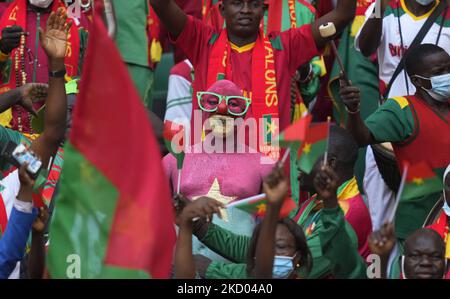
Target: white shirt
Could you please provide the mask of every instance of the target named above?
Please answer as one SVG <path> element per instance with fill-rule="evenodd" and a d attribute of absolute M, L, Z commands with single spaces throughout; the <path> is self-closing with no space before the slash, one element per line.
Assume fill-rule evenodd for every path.
<path fill-rule="evenodd" d="M 410 12 L 406 6 L 403 0 L 399 0 L 400 5 L 398 9 L 391 7 L 396 2 L 391 2 L 386 9 L 383 19 L 381 40 L 377 52 L 379 67 L 379 71 L 380 85 L 387 86 L 405 51 L 410 45 L 432 12 L 432 11 L 423 16 L 417 17 Z M 404 69 L 396 78 L 389 92 L 389 97 L 412 95 L 415 93 L 415 88 L 407 76 L 406 78 Z M 441 26 L 442 16 L 437 19 L 423 39 L 422 43 L 427 43 L 436 44 Z M 439 39 L 438 45 L 448 52 L 450 51 L 450 26 L 446 27 L 444 23 Z M 365 23 L 375 10 L 375 2 L 367 8 Z M 355 48 L 360 52 L 359 43 L 359 37 L 364 24 L 357 34 L 355 40 Z M 401 36 L 398 24 L 398 12 L 400 17 Z M 403 51 L 402 48 L 401 37 L 403 38 Z"/>

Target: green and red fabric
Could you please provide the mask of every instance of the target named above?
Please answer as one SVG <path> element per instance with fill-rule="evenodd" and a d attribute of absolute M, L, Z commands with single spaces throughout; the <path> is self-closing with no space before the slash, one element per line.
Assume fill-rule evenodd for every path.
<path fill-rule="evenodd" d="M 298 153 L 299 157 L 298 162 L 299 168 L 303 171 L 309 174 L 313 168 L 316 162 L 325 152 L 327 148 L 328 139 L 329 133 L 329 128 L 330 124 L 327 122 L 323 123 L 316 123 L 311 125 L 307 133 L 306 140 L 302 145 Z"/>
<path fill-rule="evenodd" d="M 166 147 L 171 154 L 176 158 L 177 162 L 177 169 L 182 169 L 183 163 L 185 157 L 184 144 L 184 126 L 173 122 L 169 120 L 165 120 L 164 124 L 163 135 L 164 142 Z"/>
<path fill-rule="evenodd" d="M 50 235 L 51 240 L 47 260 L 51 278 L 66 278 L 74 273 L 83 278 L 142 278 L 146 277 L 165 278 L 169 277 L 175 241 L 174 219 L 168 183 L 163 172 L 158 146 L 144 108 L 122 61 L 119 53 L 99 18 L 94 17 L 93 26 L 78 101 L 74 111 L 72 132 L 65 148 L 65 164 L 61 175 L 60 188 Z M 70 259 L 75 262 L 72 266 L 66 262 Z M 97 113 L 100 106 L 103 113 Z"/>
<path fill-rule="evenodd" d="M 364 97 L 360 107 L 361 116 L 364 120 L 377 109 L 380 96 L 378 70 L 377 64 L 371 59 L 366 57 L 360 52 L 355 49 L 355 36 L 363 24 L 365 19 L 365 12 L 368 7 L 375 0 L 358 0 L 357 3 L 356 15 L 351 25 L 347 26 L 342 33 L 339 41 L 338 50 L 340 56 L 343 62 L 347 75 L 354 85 L 359 87 Z M 336 124 L 345 125 L 347 117 L 347 113 L 344 105 L 339 93 L 339 77 L 340 69 L 336 60 L 335 60 L 331 68 L 329 81 L 326 83 L 328 95 L 333 104 L 333 114 Z M 355 168 L 355 174 L 358 180 L 359 187 L 363 188 L 363 181 L 365 170 L 365 164 L 366 148 L 360 148 Z"/>
<path fill-rule="evenodd" d="M 282 132 L 279 137 L 279 142 L 280 146 L 285 147 L 299 148 L 304 141 L 305 141 L 308 129 L 312 120 L 312 115 L 308 114 L 297 121 L 291 125 Z"/>
<path fill-rule="evenodd" d="M 427 104 L 417 96 L 396 97 L 388 99 L 385 104 L 379 107 L 365 122 L 371 133 L 377 142 L 392 142 L 400 169 L 405 161 L 410 162 L 426 161 L 438 175 L 442 177 L 444 170 L 450 162 L 450 158 L 445 150 L 442 149 L 450 148 L 450 127 L 449 123 L 450 119 L 450 115 L 444 116 L 438 114 Z"/>
<path fill-rule="evenodd" d="M 244 202 L 238 205 L 235 205 L 234 207 L 256 216 L 257 217 L 264 217 L 267 209 L 267 199 L 263 198 L 264 199 L 257 199 L 253 201 L 248 202 Z M 282 207 L 280 211 L 280 218 L 287 217 L 296 207 L 296 203 L 289 197 L 284 200 Z"/>
<path fill-rule="evenodd" d="M 60 177 L 64 160 L 63 158 L 64 152 L 63 148 L 59 147 L 54 159 L 54 160 L 45 183 L 40 190 L 40 194 L 43 201 L 47 206 L 49 206 L 54 194 L 55 189 Z"/>
<path fill-rule="evenodd" d="M 445 169 L 450 162 L 450 157 L 445 149 L 450 148 L 450 124 L 450 114 L 445 117 L 439 115 L 427 104 L 417 96 L 398 97 L 390 98 L 371 115 L 365 122 L 377 143 L 392 142 L 395 154 L 401 170 L 403 162 L 417 163 L 424 160 L 441 179 Z M 421 226 L 432 208 L 440 196 L 440 191 L 411 200 L 400 201 L 396 216 L 396 234 L 402 238 L 406 238 L 411 232 Z"/>
<path fill-rule="evenodd" d="M 442 210 L 438 219 L 436 222 L 426 228 L 428 228 L 434 230 L 441 236 L 444 241 L 446 245 L 446 252 L 445 257 L 446 255 L 447 263 L 450 259 L 450 244 L 449 231 L 450 233 L 449 226 L 449 218 L 443 210 Z M 450 280 L 450 270 L 448 270 L 445 278 Z"/>
<path fill-rule="evenodd" d="M 364 95 L 364 101 L 361 101 L 361 116 L 364 120 L 366 118 L 377 109 L 380 96 L 379 97 L 378 71 L 377 66 L 374 62 L 367 58 L 355 49 L 355 37 L 364 22 L 366 10 L 375 0 L 358 0 L 356 14 L 352 24 L 346 27 L 343 32 L 339 42 L 338 51 L 343 63 L 348 77 L 354 85 L 359 87 Z M 337 61 L 335 61 L 330 76 L 328 87 L 329 94 L 333 102 L 334 113 L 334 117 L 337 123 L 341 125 L 345 125 L 347 117 L 347 113 L 342 100 L 339 95 L 339 79 L 340 69 Z"/>
<path fill-rule="evenodd" d="M 442 191 L 443 187 L 442 181 L 426 162 L 420 162 L 420 163 L 409 166 L 409 171 L 408 169 L 405 185 L 401 197 L 402 200 L 407 200 L 421 197 L 427 195 Z"/>
<path fill-rule="evenodd" d="M 265 2 L 269 7 L 264 16 L 264 24 L 266 34 L 273 32 L 280 32 L 285 31 L 291 28 L 298 28 L 304 25 L 313 23 L 316 19 L 316 12 L 314 7 L 306 1 L 302 0 L 266 0 Z M 312 68 L 313 76 L 311 80 L 306 84 L 301 84 L 299 87 L 297 83 L 293 78 L 291 84 L 291 123 L 298 121 L 308 110 L 307 106 L 316 96 L 320 85 L 319 78 L 325 75 L 326 71 L 322 57 L 316 56 L 309 62 Z M 300 188 L 298 182 L 298 171 L 295 164 L 298 148 L 291 148 L 292 153 L 290 156 L 290 176 L 292 196 L 297 203 L 300 199 Z"/>

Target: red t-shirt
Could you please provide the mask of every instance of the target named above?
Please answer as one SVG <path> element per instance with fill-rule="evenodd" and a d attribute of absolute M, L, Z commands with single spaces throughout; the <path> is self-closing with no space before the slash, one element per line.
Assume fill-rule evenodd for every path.
<path fill-rule="evenodd" d="M 279 103 L 280 131 L 287 127 L 290 123 L 290 110 L 291 106 L 290 93 L 290 89 L 291 79 L 297 69 L 303 64 L 310 61 L 313 57 L 319 55 L 315 42 L 312 35 L 311 25 L 304 25 L 302 27 L 285 31 L 281 33 L 276 32 L 269 35 L 269 39 L 280 38 L 282 49 L 279 50 L 274 47 L 274 54 L 277 88 Z M 210 42 L 212 35 L 220 33 L 202 22 L 188 15 L 188 20 L 183 31 L 175 42 L 177 46 L 183 50 L 193 64 L 195 72 L 195 79 L 193 87 L 194 91 L 194 99 L 197 91 L 204 91 L 208 90 L 207 81 L 209 58 L 213 46 Z M 252 50 L 239 53 L 233 49 L 231 57 L 232 78 L 225 78 L 232 81 L 245 91 L 252 91 L 252 79 L 251 75 L 252 65 Z M 245 118 L 253 116 L 251 105 Z M 194 100 L 193 103 L 193 109 L 198 109 L 198 103 Z"/>

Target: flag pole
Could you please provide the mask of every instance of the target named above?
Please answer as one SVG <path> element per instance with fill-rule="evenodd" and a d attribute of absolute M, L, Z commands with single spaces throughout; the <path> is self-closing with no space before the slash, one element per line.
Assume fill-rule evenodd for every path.
<path fill-rule="evenodd" d="M 281 165 L 284 165 L 287 159 L 288 158 L 291 151 L 291 149 L 292 148 L 288 147 L 285 152 L 283 156 L 281 161 Z"/>
<path fill-rule="evenodd" d="M 47 168 L 47 169 L 49 172 L 52 166 L 54 156 L 50 156 L 49 161 Z"/>
<path fill-rule="evenodd" d="M 249 197 L 245 199 L 240 200 L 236 200 L 232 202 L 227 205 L 226 204 L 226 208 L 230 208 L 235 206 L 237 205 L 246 204 L 246 203 L 254 201 L 259 200 L 266 198 L 266 194 L 264 193 Z"/>
<path fill-rule="evenodd" d="M 408 164 L 405 164 L 403 170 L 403 174 L 401 179 L 401 183 L 399 187 L 395 201 L 395 204 L 391 213 L 388 219 L 388 221 L 392 223 L 393 222 L 395 217 L 396 211 L 398 207 L 401 197 L 403 191 L 407 176 L 408 170 Z"/>
<path fill-rule="evenodd" d="M 177 184 L 177 194 L 181 193 L 180 192 L 181 178 L 181 169 L 182 168 L 178 169 L 178 173 Z"/>
<path fill-rule="evenodd" d="M 328 129 L 328 133 L 326 146 L 326 150 L 324 155 L 324 159 L 323 166 L 325 166 L 327 165 L 328 155 L 329 142 L 330 136 L 330 126 L 331 118 L 329 115 L 327 118 Z"/>

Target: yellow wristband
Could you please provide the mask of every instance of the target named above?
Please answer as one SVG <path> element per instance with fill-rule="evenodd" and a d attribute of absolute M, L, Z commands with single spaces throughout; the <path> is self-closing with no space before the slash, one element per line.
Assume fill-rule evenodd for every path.
<path fill-rule="evenodd" d="M 9 59 L 9 55 L 8 54 L 4 54 L 1 50 L 0 52 L 0 62 L 3 62 Z"/>

